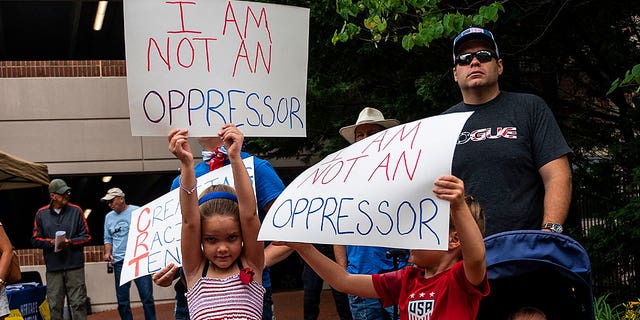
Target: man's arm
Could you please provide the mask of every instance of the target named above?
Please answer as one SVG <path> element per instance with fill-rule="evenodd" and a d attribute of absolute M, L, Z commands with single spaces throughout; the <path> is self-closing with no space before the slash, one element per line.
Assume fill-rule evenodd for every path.
<path fill-rule="evenodd" d="M 348 262 L 346 250 L 346 246 L 344 245 L 334 245 L 333 247 L 335 259 L 336 263 L 341 266 L 346 270 L 348 265 Z"/>
<path fill-rule="evenodd" d="M 41 212 L 38 210 L 34 219 L 34 226 L 32 235 L 31 240 L 32 246 L 35 248 L 47 249 L 48 248 L 53 248 L 54 244 L 54 239 L 45 237 L 44 233 L 43 226 L 42 227 L 43 222 L 40 216 Z"/>
<path fill-rule="evenodd" d="M 265 267 L 271 267 L 289 257 L 294 250 L 290 249 L 289 247 L 283 246 L 277 246 L 270 244 L 264 249 L 265 259 Z"/>
<path fill-rule="evenodd" d="M 293 250 L 286 246 L 274 246 L 273 244 L 269 244 L 264 250 L 265 260 L 265 267 L 271 267 L 287 258 L 295 250 Z M 262 207 L 263 212 L 268 212 L 270 208 L 275 201 L 275 198 L 266 204 L 266 205 Z"/>
<path fill-rule="evenodd" d="M 171 263 L 160 270 L 152 274 L 152 279 L 155 284 L 162 287 L 167 287 L 171 285 L 173 281 L 179 277 L 179 269 L 181 268 Z"/>
<path fill-rule="evenodd" d="M 75 246 L 84 245 L 88 244 L 91 240 L 91 236 L 89 230 L 87 222 L 84 216 L 83 211 L 79 206 L 70 204 L 68 207 L 69 210 L 76 210 L 78 222 L 77 220 L 76 224 L 76 229 L 71 235 L 67 235 L 67 237 L 70 241 L 70 244 Z"/>
<path fill-rule="evenodd" d="M 105 220 L 103 230 L 104 255 L 103 258 L 104 261 L 113 261 L 112 251 L 113 247 L 112 245 L 113 241 L 113 237 L 109 230 L 110 212 L 105 216 Z"/>
<path fill-rule="evenodd" d="M 544 215 L 542 223 L 554 223 L 563 224 L 567 217 L 571 199 L 572 189 L 571 172 L 568 159 L 566 155 L 551 161 L 540 168 L 539 172 L 543 181 L 545 190 L 544 207 Z"/>
<path fill-rule="evenodd" d="M 112 244 L 110 243 L 105 243 L 104 246 L 104 261 L 113 261 L 112 250 Z"/>

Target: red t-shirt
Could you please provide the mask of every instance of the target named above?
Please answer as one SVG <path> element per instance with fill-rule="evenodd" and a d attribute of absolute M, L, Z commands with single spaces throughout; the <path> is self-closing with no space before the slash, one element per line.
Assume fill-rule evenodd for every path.
<path fill-rule="evenodd" d="M 400 320 L 471 320 L 476 319 L 481 298 L 489 294 L 489 284 L 486 275 L 484 281 L 477 287 L 468 282 L 465 276 L 462 261 L 460 261 L 448 270 L 428 279 L 424 278 L 424 269 L 415 267 L 407 267 L 398 271 L 381 274 L 374 274 L 372 278 L 374 286 L 382 301 L 384 307 L 398 303 Z"/>

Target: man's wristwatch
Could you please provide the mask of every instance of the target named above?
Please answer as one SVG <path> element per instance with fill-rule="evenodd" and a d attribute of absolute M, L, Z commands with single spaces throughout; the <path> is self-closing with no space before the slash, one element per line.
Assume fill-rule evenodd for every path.
<path fill-rule="evenodd" d="M 563 231 L 563 227 L 561 224 L 553 223 L 544 223 L 542 227 L 542 229 L 547 229 L 555 233 L 562 233 Z"/>

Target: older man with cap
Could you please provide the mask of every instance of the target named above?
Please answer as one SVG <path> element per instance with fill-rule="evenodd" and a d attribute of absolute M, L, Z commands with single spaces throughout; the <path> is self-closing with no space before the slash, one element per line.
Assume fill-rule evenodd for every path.
<path fill-rule="evenodd" d="M 84 246 L 90 242 L 91 238 L 86 220 L 80 207 L 68 201 L 72 190 L 63 179 L 53 179 L 49 185 L 50 203 L 38 210 L 35 216 L 34 227 L 31 240 L 33 247 L 42 249 L 46 267 L 47 297 L 50 310 L 51 319 L 63 319 L 63 311 L 65 296 L 67 298 L 73 320 L 86 319 L 87 312 L 86 307 L 87 297 L 84 268 Z M 56 245 L 56 236 L 63 240 Z"/>
<path fill-rule="evenodd" d="M 452 173 L 465 182 L 465 192 L 474 196 L 484 208 L 486 217 L 486 235 L 512 230 L 525 229 L 535 229 L 561 233 L 569 209 L 572 185 L 568 156 L 571 152 L 550 109 L 540 97 L 530 94 L 505 92 L 500 90 L 498 80 L 503 71 L 503 65 L 494 36 L 490 31 L 475 27 L 464 30 L 453 41 L 453 75 L 462 93 L 463 100 L 443 113 L 475 111 L 464 125 L 453 158 Z"/>
<path fill-rule="evenodd" d="M 335 245 L 334 250 L 336 262 L 345 268 L 350 274 L 377 274 L 404 267 L 407 261 L 408 255 L 403 249 L 399 251 L 389 248 L 378 247 L 343 245 Z M 355 124 L 341 128 L 339 132 L 348 142 L 354 143 L 401 123 L 395 119 L 385 119 L 382 112 L 374 108 L 366 107 L 361 111 Z M 391 319 L 395 316 L 394 307 L 383 308 L 379 299 L 373 299 L 349 295 L 349 303 L 353 319 Z"/>
<path fill-rule="evenodd" d="M 119 188 L 112 188 L 100 199 L 107 204 L 111 210 L 105 217 L 104 228 L 104 259 L 113 265 L 116 295 L 118 303 L 118 311 L 122 320 L 129 320 L 133 319 L 130 303 L 130 292 L 131 282 L 120 285 L 120 278 L 124 260 L 130 227 L 131 217 L 131 213 L 140 207 L 127 204 L 125 200 L 125 193 Z M 145 319 L 150 320 L 156 320 L 156 313 L 154 304 L 153 289 L 151 275 L 147 275 L 134 280 L 142 303 Z"/>

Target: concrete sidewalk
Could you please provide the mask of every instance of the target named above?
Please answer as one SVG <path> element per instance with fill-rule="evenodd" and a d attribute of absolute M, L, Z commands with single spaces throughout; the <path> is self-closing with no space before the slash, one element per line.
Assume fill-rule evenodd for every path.
<path fill-rule="evenodd" d="M 274 315 L 277 320 L 298 320 L 303 319 L 303 291 L 289 291 L 285 292 L 273 293 L 274 307 Z M 318 319 L 327 320 L 338 320 L 339 318 L 337 314 L 334 301 L 330 290 L 323 290 L 321 297 L 320 314 Z M 157 320 L 167 320 L 174 319 L 174 303 L 156 304 Z M 116 309 L 92 314 L 88 316 L 88 320 L 111 320 L 120 318 Z M 134 319 L 144 319 L 144 315 L 141 307 L 137 307 L 133 309 Z"/>

